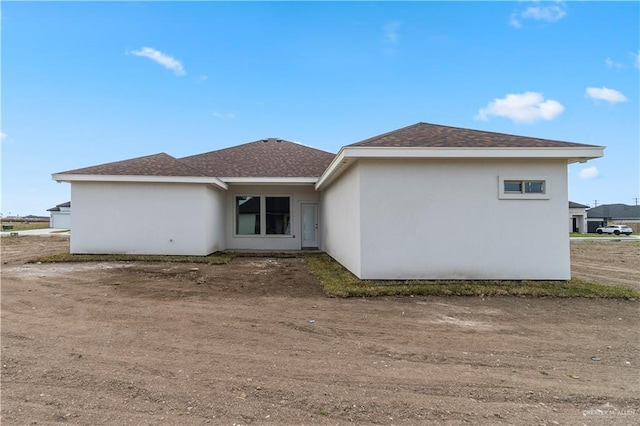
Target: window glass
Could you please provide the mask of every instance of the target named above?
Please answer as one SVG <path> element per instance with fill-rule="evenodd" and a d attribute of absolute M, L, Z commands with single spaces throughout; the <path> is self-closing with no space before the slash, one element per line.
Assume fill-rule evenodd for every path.
<path fill-rule="evenodd" d="M 525 193 L 544 193 L 544 181 L 526 181 L 525 184 Z"/>
<path fill-rule="evenodd" d="M 504 192 L 513 192 L 522 193 L 522 182 L 520 181 L 504 181 Z"/>
<path fill-rule="evenodd" d="M 236 233 L 239 235 L 260 235 L 261 231 L 260 226 L 260 221 L 261 201 L 260 197 L 254 196 L 242 196 L 240 197 L 236 197 Z"/>
<path fill-rule="evenodd" d="M 265 197 L 266 212 L 266 235 L 290 235 L 290 197 Z"/>

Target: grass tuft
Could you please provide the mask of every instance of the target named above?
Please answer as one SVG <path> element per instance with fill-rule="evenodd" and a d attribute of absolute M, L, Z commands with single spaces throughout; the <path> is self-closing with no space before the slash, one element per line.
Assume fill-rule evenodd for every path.
<path fill-rule="evenodd" d="M 361 280 L 325 253 L 286 252 L 217 252 L 208 256 L 131 255 L 127 254 L 76 254 L 62 253 L 33 259 L 28 263 L 136 261 L 153 262 L 204 263 L 213 265 L 229 263 L 234 257 L 272 257 L 287 258 L 298 257 L 305 258 L 312 272 L 320 282 L 326 297 L 345 297 L 406 296 L 412 295 L 433 296 L 506 296 L 535 297 L 556 297 L 611 298 L 635 300 L 640 299 L 640 292 L 630 287 L 605 285 L 574 279 L 567 281 L 518 281 L 484 280 L 473 281 L 467 280 L 405 280 L 401 281 L 373 280 Z"/>
<path fill-rule="evenodd" d="M 438 296 L 509 296 L 532 297 L 564 297 L 640 299 L 640 292 L 632 288 L 623 286 L 611 286 L 591 283 L 576 279 L 572 279 L 568 281 L 518 281 L 484 280 L 474 281 L 432 280 L 381 281 L 371 280 L 360 280 L 329 256 L 325 254 L 307 255 L 308 262 L 312 272 L 319 280 L 326 295 L 332 297 L 405 296 L 409 295 Z"/>
<path fill-rule="evenodd" d="M 610 234 L 602 233 L 604 234 L 592 233 L 583 234 L 579 233 L 569 233 L 570 237 L 575 238 L 626 238 L 630 237 L 622 233 L 621 235 Z"/>

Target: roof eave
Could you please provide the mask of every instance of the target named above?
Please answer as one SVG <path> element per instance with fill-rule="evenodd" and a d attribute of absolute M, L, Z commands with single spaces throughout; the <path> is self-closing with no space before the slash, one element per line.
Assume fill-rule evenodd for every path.
<path fill-rule="evenodd" d="M 228 184 L 260 185 L 313 185 L 318 181 L 318 177 L 219 177 L 220 180 Z"/>
<path fill-rule="evenodd" d="M 131 182 L 158 183 L 177 183 L 200 184 L 211 184 L 225 190 L 229 188 L 226 183 L 215 177 L 189 176 L 161 176 L 139 175 L 88 175 L 76 174 L 56 173 L 52 175 L 52 179 L 58 182 Z"/>
<path fill-rule="evenodd" d="M 347 147 L 343 148 L 346 157 L 371 158 L 568 158 L 579 158 L 592 159 L 602 157 L 605 147 L 601 146 L 586 146 L 572 147 L 481 147 L 477 148 L 473 147 Z"/>
<path fill-rule="evenodd" d="M 604 146 L 585 146 L 575 147 L 498 147 L 476 148 L 426 147 L 373 147 L 351 146 L 343 147 L 316 183 L 316 190 L 320 190 L 328 185 L 334 180 L 356 160 L 368 158 L 400 159 L 404 158 L 421 159 L 459 159 L 463 158 L 472 159 L 565 159 L 568 164 L 579 162 L 581 163 L 604 156 Z"/>

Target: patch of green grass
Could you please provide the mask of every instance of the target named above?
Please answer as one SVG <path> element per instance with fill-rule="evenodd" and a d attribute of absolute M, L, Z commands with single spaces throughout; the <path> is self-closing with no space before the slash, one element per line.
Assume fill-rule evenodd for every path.
<path fill-rule="evenodd" d="M 640 292 L 632 288 L 624 286 L 610 286 L 573 279 L 566 281 L 517 281 L 483 280 L 478 281 L 462 280 L 408 280 L 404 281 L 368 280 L 360 280 L 328 255 L 324 253 L 284 252 L 217 252 L 208 256 L 131 255 L 127 254 L 75 254 L 63 253 L 31 259 L 30 263 L 135 261 L 150 262 L 202 263 L 211 264 L 226 264 L 236 257 L 252 257 L 305 258 L 312 272 L 319 280 L 325 294 L 329 297 L 360 297 L 425 295 L 434 296 L 510 296 L 533 297 L 574 297 L 599 298 L 640 299 Z"/>
<path fill-rule="evenodd" d="M 423 280 L 389 281 L 361 280 L 356 277 L 329 256 L 325 254 L 306 255 L 310 267 L 314 275 L 319 279 L 326 295 L 330 297 L 404 296 L 409 295 L 448 296 L 511 296 L 534 297 L 571 297 L 640 299 L 640 292 L 632 288 L 623 286 L 609 286 L 572 279 L 568 281 L 505 281 L 497 280 L 475 281 Z"/>
<path fill-rule="evenodd" d="M 0 224 L 5 225 L 13 226 L 13 229 L 6 231 L 2 232 L 13 232 L 29 230 L 38 229 L 44 229 L 49 228 L 49 222 L 17 222 L 19 221 L 13 222 L 4 222 L 4 221 Z"/>
<path fill-rule="evenodd" d="M 203 263 L 215 265 L 228 263 L 234 256 L 232 254 L 221 252 L 217 252 L 207 256 L 180 256 L 158 255 L 109 254 L 78 254 L 62 253 L 46 256 L 39 257 L 31 260 L 27 263 L 35 263 L 39 262 L 44 263 L 69 262 L 101 262 L 124 261 L 157 262 L 192 263 Z"/>
<path fill-rule="evenodd" d="M 628 236 L 623 234 L 622 235 L 606 234 L 590 233 L 586 234 L 576 233 L 570 233 L 570 237 L 579 238 L 602 238 L 604 237 L 609 238 L 613 237 L 618 238 L 618 237 L 622 238 L 626 238 Z"/>

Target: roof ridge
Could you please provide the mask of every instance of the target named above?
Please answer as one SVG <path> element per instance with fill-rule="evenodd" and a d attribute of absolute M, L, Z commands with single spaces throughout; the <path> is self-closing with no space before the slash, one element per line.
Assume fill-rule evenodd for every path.
<path fill-rule="evenodd" d="M 286 142 L 286 143 L 310 149 L 324 153 L 335 154 L 330 152 L 319 149 L 302 143 L 296 142 L 281 138 L 273 138 L 265 138 L 232 146 L 226 147 L 205 152 L 186 156 L 177 158 L 178 160 L 187 159 L 193 157 L 203 156 L 208 154 L 219 153 L 230 150 L 241 148 L 250 145 L 254 144 L 267 143 L 272 140 L 278 143 Z"/>
<path fill-rule="evenodd" d="M 422 122 L 418 122 L 411 125 L 404 126 L 404 127 L 386 132 L 357 142 L 347 145 L 345 146 L 350 146 L 348 147 L 354 146 L 375 140 L 376 140 L 394 133 L 402 131 L 408 129 L 412 127 L 416 127 L 422 124 L 429 124 L 431 123 Z"/>
<path fill-rule="evenodd" d="M 208 175 L 203 171 L 165 152 L 158 153 L 136 157 L 123 160 L 104 163 L 92 166 L 64 171 L 55 174 L 68 174 L 83 175 L 100 174 L 129 175 L 156 175 L 179 176 L 190 176 L 207 177 Z"/>
<path fill-rule="evenodd" d="M 492 148 L 496 147 L 503 148 L 511 147 L 524 148 L 542 147 L 547 148 L 558 147 L 563 148 L 569 146 L 603 148 L 600 146 L 532 136 L 527 136 L 491 131 L 422 122 L 418 122 L 401 128 L 365 139 L 346 146 L 355 148 L 366 147 L 398 147 L 445 148 Z"/>

